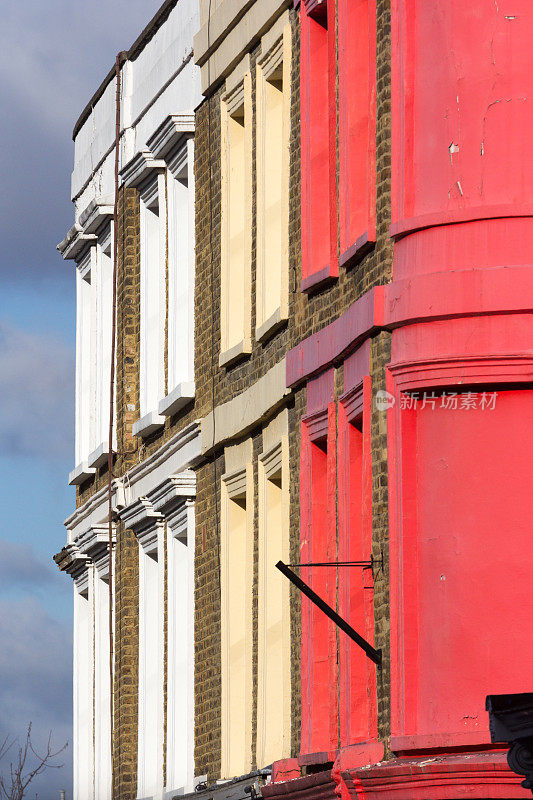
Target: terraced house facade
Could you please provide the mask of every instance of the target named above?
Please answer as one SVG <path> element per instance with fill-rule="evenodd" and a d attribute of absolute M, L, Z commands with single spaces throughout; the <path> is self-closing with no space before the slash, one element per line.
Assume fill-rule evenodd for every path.
<path fill-rule="evenodd" d="M 76 123 L 72 191 L 76 222 L 58 249 L 76 264 L 77 298 L 76 455 L 70 482 L 76 486 L 76 509 L 66 522 L 68 543 L 55 558 L 74 583 L 74 796 L 78 799 L 156 800 L 189 794 L 209 800 L 351 798 L 414 800 L 528 796 L 505 761 L 505 745 L 491 741 L 484 696 L 528 691 L 527 582 L 532 560 L 527 499 L 531 440 L 531 272 L 529 246 L 531 169 L 526 133 L 533 114 L 528 92 L 533 14 L 526 1 L 466 4 L 451 0 L 167 0 L 127 53 L 122 54 Z"/>

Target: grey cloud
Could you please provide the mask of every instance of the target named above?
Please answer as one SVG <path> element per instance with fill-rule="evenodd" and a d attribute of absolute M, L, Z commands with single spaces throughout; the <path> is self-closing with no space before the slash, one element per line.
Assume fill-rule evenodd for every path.
<path fill-rule="evenodd" d="M 11 589 L 27 590 L 34 591 L 59 586 L 63 587 L 63 581 L 60 585 L 61 577 L 50 561 L 39 557 L 31 545 L 27 544 L 8 541 L 0 538 L 0 596 Z"/>
<path fill-rule="evenodd" d="M 73 348 L 57 338 L 47 335 L 38 335 L 14 328 L 0 321 L 0 450 L 6 455 L 42 456 L 46 458 L 73 458 L 73 435 L 74 357 Z"/>
<path fill-rule="evenodd" d="M 0 178 L 2 185 L 0 200 L 0 237 L 3 243 L 0 258 L 0 281 L 27 282 L 47 272 L 60 287 L 66 283 L 68 272 L 54 248 L 73 224 L 69 185 L 73 154 L 71 135 L 74 122 L 112 65 L 118 50 L 127 49 L 161 4 L 158 0 L 87 0 L 81 3 L 70 0 L 3 0 L 0 30 L 0 99 L 3 145 L 0 154 Z"/>
<path fill-rule="evenodd" d="M 0 602 L 0 741 L 6 736 L 23 738 L 29 722 L 32 722 L 33 740 L 37 748 L 42 749 L 51 730 L 53 743 L 61 747 L 67 740 L 72 745 L 72 641 L 71 626 L 54 620 L 38 603 L 29 598 L 16 602 Z M 64 764 L 63 769 L 49 771 L 31 785 L 31 797 L 37 792 L 40 800 L 56 800 L 60 788 L 67 788 L 69 798 L 72 779 L 72 749 L 71 745 L 57 761 Z M 0 772 L 5 770 L 9 762 L 7 757 L 0 765 Z"/>

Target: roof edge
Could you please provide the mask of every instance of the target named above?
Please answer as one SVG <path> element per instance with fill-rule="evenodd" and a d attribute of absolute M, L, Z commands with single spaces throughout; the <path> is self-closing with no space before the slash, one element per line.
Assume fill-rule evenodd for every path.
<path fill-rule="evenodd" d="M 179 0 L 165 0 L 165 1 L 128 50 L 119 52 L 120 66 L 129 60 L 134 60 L 139 55 L 161 26 L 166 20 Z M 115 77 L 115 66 L 114 64 L 83 110 L 75 123 L 72 136 L 74 141 L 82 127 L 89 117 L 93 108 L 103 95 L 107 87 Z"/>

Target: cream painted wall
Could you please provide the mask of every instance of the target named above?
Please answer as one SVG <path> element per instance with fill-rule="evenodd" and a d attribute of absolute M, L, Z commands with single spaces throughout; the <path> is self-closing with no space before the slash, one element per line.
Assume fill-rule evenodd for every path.
<path fill-rule="evenodd" d="M 221 672 L 222 693 L 221 708 L 222 730 L 222 756 L 221 775 L 228 778 L 247 773 L 251 768 L 252 670 L 252 588 L 253 566 L 253 486 L 252 443 L 251 438 L 237 448 L 226 448 L 226 463 L 231 470 L 221 478 Z"/>
<path fill-rule="evenodd" d="M 257 84 L 257 265 L 256 339 L 261 339 L 288 317 L 288 223 L 290 122 L 291 114 L 291 77 L 292 53 L 290 24 L 287 19 L 280 36 L 268 49 L 266 43 L 256 68 Z"/>
<path fill-rule="evenodd" d="M 229 362 L 238 355 L 251 351 L 251 237 L 252 133 L 253 116 L 251 94 L 251 75 L 247 71 L 240 85 L 221 102 L 222 160 L 221 167 L 222 201 L 221 205 L 222 231 L 221 256 L 221 365 Z"/>
<path fill-rule="evenodd" d="M 284 409 L 263 432 L 263 449 L 258 466 L 259 496 L 258 651 L 257 763 L 259 768 L 269 765 L 276 759 L 290 756 L 290 621 L 289 586 L 274 565 L 280 560 L 289 562 L 289 479 L 288 414 Z"/>

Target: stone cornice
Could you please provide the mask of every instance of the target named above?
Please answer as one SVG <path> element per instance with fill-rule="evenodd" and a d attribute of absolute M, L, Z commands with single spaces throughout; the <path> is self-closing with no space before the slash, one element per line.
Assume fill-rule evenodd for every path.
<path fill-rule="evenodd" d="M 186 499 L 195 497 L 196 493 L 196 474 L 191 471 L 187 471 L 180 474 L 171 476 L 146 496 L 155 510 L 165 514 L 171 509 L 178 504 L 182 504 Z"/>
<path fill-rule="evenodd" d="M 113 195 L 106 195 L 93 200 L 85 210 L 80 214 L 79 223 L 85 234 L 96 234 L 97 229 L 103 224 L 111 219 L 114 213 L 114 202 Z"/>
<path fill-rule="evenodd" d="M 127 187 L 137 187 L 159 170 L 163 170 L 166 166 L 163 160 L 154 158 L 153 154 L 147 148 L 139 153 L 124 166 L 120 173 L 123 184 Z"/>
<path fill-rule="evenodd" d="M 194 113 L 187 113 L 173 114 L 168 116 L 147 141 L 147 147 L 152 154 L 154 159 L 163 159 L 177 146 L 186 138 L 194 134 L 195 124 Z"/>
<path fill-rule="evenodd" d="M 79 223 L 75 223 L 69 231 L 64 239 L 57 245 L 57 249 L 65 260 L 77 259 L 86 247 L 95 242 L 97 238 L 95 234 L 85 232 Z"/>

